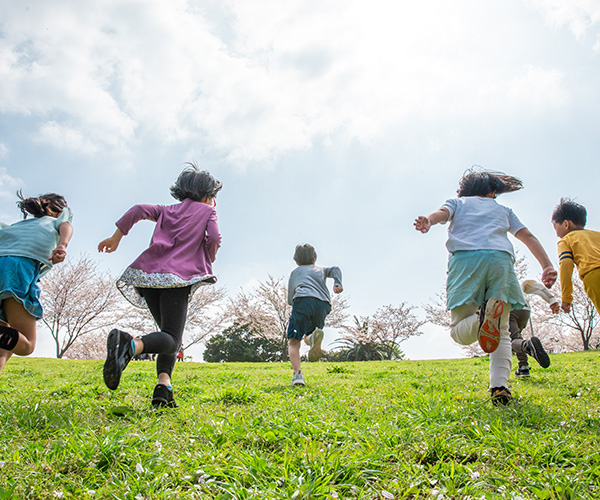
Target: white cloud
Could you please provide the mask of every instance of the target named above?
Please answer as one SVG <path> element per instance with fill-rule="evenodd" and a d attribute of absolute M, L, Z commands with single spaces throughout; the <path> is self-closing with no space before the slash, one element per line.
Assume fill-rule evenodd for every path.
<path fill-rule="evenodd" d="M 8 207 L 10 206 L 14 207 L 14 202 L 16 201 L 15 192 L 23 186 L 23 181 L 8 174 L 7 169 L 0 167 L 0 219 L 7 221 L 7 212 L 9 211 Z"/>
<path fill-rule="evenodd" d="M 543 12 L 546 20 L 550 25 L 556 27 L 567 26 L 577 39 L 581 39 L 586 32 L 595 26 L 600 23 L 600 3 L 596 0 L 528 0 Z M 600 50 L 597 42 L 593 49 Z"/>
<path fill-rule="evenodd" d="M 9 153 L 10 151 L 9 147 L 5 144 L 0 142 L 0 159 L 4 159 Z"/>
<path fill-rule="evenodd" d="M 528 61 L 508 50 L 502 40 L 505 35 L 494 21 L 511 19 L 502 7 L 474 8 L 474 1 L 429 0 L 411 4 L 375 0 L 370 2 L 333 0 L 313 5 L 309 10 L 302 0 L 230 0 L 225 2 L 163 1 L 48 2 L 32 0 L 25 6 L 16 2 L 7 5 L 1 26 L 4 37 L 0 39 L 0 112 L 39 117 L 43 122 L 36 139 L 86 154 L 135 146 L 140 136 L 148 134 L 154 141 L 179 141 L 222 152 L 234 163 L 265 162 L 289 150 L 311 147 L 313 142 L 337 133 L 366 143 L 377 138 L 399 123 L 409 123 L 416 115 L 425 120 L 441 116 L 504 113 L 507 100 L 521 108 L 541 109 L 540 100 L 547 99 L 559 104 L 567 93 L 553 69 L 539 68 L 523 76 Z M 481 26 L 486 36 L 478 37 L 472 26 Z"/>

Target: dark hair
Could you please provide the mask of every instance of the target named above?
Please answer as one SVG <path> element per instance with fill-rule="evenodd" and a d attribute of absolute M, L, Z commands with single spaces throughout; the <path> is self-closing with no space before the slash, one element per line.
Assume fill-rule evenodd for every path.
<path fill-rule="evenodd" d="M 459 183 L 459 187 L 457 191 L 458 197 L 479 196 L 486 196 L 493 192 L 497 195 L 504 193 L 516 191 L 523 187 L 522 181 L 514 177 L 498 172 L 488 171 L 476 165 L 465 172 Z"/>
<path fill-rule="evenodd" d="M 560 224 L 567 220 L 573 222 L 576 226 L 585 227 L 587 220 L 587 212 L 585 207 L 567 198 L 561 198 L 560 203 L 555 208 L 552 214 L 552 221 Z"/>
<path fill-rule="evenodd" d="M 200 171 L 198 167 L 193 163 L 189 162 L 185 168 L 178 177 L 174 185 L 170 188 L 171 194 L 177 200 L 182 201 L 186 199 L 190 199 L 194 201 L 201 201 L 207 198 L 215 198 L 218 192 L 222 188 L 222 184 L 217 180 L 207 171 Z"/>
<path fill-rule="evenodd" d="M 53 213 L 60 213 L 68 206 L 65 198 L 61 195 L 54 193 L 49 193 L 36 197 L 24 198 L 20 189 L 17 193 L 17 195 L 20 200 L 16 203 L 24 216 L 24 218 L 27 218 L 28 214 L 32 215 L 36 218 L 39 218 L 50 215 Z"/>
<path fill-rule="evenodd" d="M 309 265 L 314 263 L 317 258 L 317 254 L 315 249 L 312 245 L 308 244 L 304 244 L 302 245 L 297 245 L 295 249 L 294 257 L 294 261 L 299 265 Z"/>

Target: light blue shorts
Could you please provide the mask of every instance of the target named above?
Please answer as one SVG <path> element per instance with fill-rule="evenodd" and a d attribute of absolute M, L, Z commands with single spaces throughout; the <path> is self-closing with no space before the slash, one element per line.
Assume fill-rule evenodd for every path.
<path fill-rule="evenodd" d="M 526 302 L 514 269 L 513 257 L 507 252 L 495 250 L 477 250 L 473 251 L 458 251 L 451 254 L 448 264 L 447 287 L 447 310 L 466 304 L 473 304 L 480 305 L 491 297 L 499 297 L 502 301 L 512 304 L 512 309 L 520 309 L 526 306 Z"/>

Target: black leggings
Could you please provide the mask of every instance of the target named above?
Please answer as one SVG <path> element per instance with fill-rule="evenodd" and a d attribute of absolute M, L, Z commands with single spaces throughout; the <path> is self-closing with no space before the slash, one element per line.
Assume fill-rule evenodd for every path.
<path fill-rule="evenodd" d="M 165 373 L 171 376 L 176 360 L 176 353 L 180 350 L 186 319 L 189 295 L 191 287 L 187 287 L 158 289 L 154 288 L 138 288 L 139 292 L 145 300 L 154 319 L 161 330 L 141 337 L 144 347 L 144 353 L 158 353 L 156 365 L 157 374 Z"/>

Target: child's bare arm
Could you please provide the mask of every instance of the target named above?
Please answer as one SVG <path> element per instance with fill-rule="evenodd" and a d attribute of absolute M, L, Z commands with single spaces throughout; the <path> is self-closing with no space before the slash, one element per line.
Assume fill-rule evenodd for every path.
<path fill-rule="evenodd" d="M 104 240 L 99 243 L 98 248 L 98 252 L 104 252 L 111 253 L 115 251 L 118 247 L 121 240 L 123 236 L 123 234 L 120 229 L 117 228 L 115 232 L 111 237 Z"/>
<path fill-rule="evenodd" d="M 539 241 L 527 228 L 523 228 L 515 234 L 516 238 L 525 244 L 532 254 L 540 264 L 542 268 L 542 275 L 541 280 L 544 285 L 549 288 L 554 284 L 557 278 L 557 272 L 553 267 L 551 262 L 547 254 Z"/>
<path fill-rule="evenodd" d="M 67 221 L 60 223 L 58 228 L 59 236 L 59 241 L 57 247 L 53 251 L 49 259 L 54 264 L 60 263 L 64 261 L 66 257 L 66 249 L 72 237 L 73 233 L 73 227 L 71 223 Z"/>
<path fill-rule="evenodd" d="M 445 208 L 441 208 L 426 217 L 424 216 L 420 216 L 415 219 L 414 225 L 416 230 L 426 234 L 432 226 L 439 223 L 447 222 L 450 216 L 449 211 Z"/>

